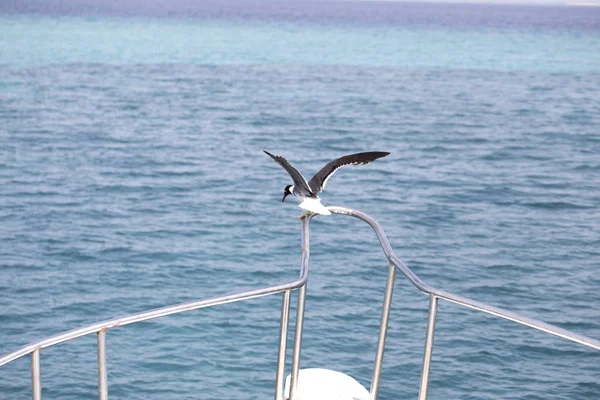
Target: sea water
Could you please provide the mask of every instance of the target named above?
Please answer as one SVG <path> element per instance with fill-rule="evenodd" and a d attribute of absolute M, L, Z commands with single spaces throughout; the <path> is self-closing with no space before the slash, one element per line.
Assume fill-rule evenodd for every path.
<path fill-rule="evenodd" d="M 283 188 L 292 181 L 262 150 L 285 156 L 308 177 L 333 158 L 358 151 L 391 151 L 391 155 L 368 165 L 341 169 L 328 183 L 322 203 L 359 209 L 380 220 L 398 256 L 429 285 L 511 310 L 600 339 L 600 10 L 594 8 L 347 2 L 178 2 L 168 5 L 56 2 L 3 5 L 0 17 L 0 355 L 47 336 L 90 323 L 151 308 L 294 280 L 300 271 L 300 210 L 291 197 L 282 204 Z M 273 396 L 281 295 L 182 314 L 111 330 L 107 334 L 110 399 L 267 399 Z M 442 302 L 439 308 L 431 374 L 430 399 L 600 399 L 600 353 L 521 326 Z M 339 369 L 369 387 L 388 264 L 371 229 L 359 221 L 334 214 L 311 221 L 311 259 L 301 366 Z M 417 398 L 429 299 L 397 275 L 380 392 L 380 399 Z M 44 399 L 94 399 L 97 390 L 96 339 L 93 335 L 40 352 Z M 31 398 L 28 356 L 0 368 L 0 400 Z"/>

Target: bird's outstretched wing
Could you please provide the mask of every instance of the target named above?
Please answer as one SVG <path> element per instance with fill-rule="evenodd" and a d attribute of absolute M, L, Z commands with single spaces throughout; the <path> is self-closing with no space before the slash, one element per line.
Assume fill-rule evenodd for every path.
<path fill-rule="evenodd" d="M 294 167 L 283 157 L 274 155 L 269 152 L 262 150 L 286 170 L 293 180 L 295 187 L 299 189 L 304 189 L 309 194 L 312 192 L 308 183 L 305 177 Z"/>
<path fill-rule="evenodd" d="M 332 161 L 327 164 L 316 174 L 312 178 L 308 183 L 310 190 L 314 193 L 322 192 L 328 180 L 333 174 L 336 171 L 343 166 L 348 165 L 360 165 L 369 163 L 379 158 L 385 157 L 391 153 L 388 152 L 364 152 L 344 156 Z"/>

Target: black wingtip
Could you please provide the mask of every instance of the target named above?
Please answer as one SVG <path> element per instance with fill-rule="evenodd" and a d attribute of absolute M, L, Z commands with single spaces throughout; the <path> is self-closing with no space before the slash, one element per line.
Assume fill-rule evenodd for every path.
<path fill-rule="evenodd" d="M 375 157 L 373 158 L 375 159 L 382 158 L 387 156 L 391 154 L 390 152 L 386 152 L 377 151 L 373 152 L 368 152 L 365 154 L 369 154 Z"/>
<path fill-rule="evenodd" d="M 358 153 L 356 154 L 368 154 L 377 155 L 383 157 L 388 155 L 392 153 L 389 152 L 379 151 L 366 151 L 368 152 Z"/>

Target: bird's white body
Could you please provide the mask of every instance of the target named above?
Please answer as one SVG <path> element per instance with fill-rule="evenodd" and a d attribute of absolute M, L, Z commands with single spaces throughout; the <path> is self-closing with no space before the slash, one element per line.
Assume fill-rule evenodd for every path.
<path fill-rule="evenodd" d="M 299 205 L 299 207 L 310 212 L 323 215 L 330 215 L 331 213 L 327 208 L 322 205 L 319 198 L 311 198 L 307 197 L 301 200 L 303 200 Z"/>
<path fill-rule="evenodd" d="M 289 187 L 289 191 L 300 201 L 299 207 L 307 211 L 317 214 L 326 215 L 330 215 L 331 213 L 328 209 L 321 204 L 320 198 L 316 197 L 308 197 L 302 194 L 302 192 L 298 191 L 294 185 Z"/>

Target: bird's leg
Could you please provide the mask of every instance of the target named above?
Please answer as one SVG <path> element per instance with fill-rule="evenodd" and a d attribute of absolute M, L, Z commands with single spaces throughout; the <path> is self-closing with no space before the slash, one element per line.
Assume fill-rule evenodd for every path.
<path fill-rule="evenodd" d="M 301 220 L 309 216 L 314 213 L 307 210 L 306 209 L 298 219 Z"/>

